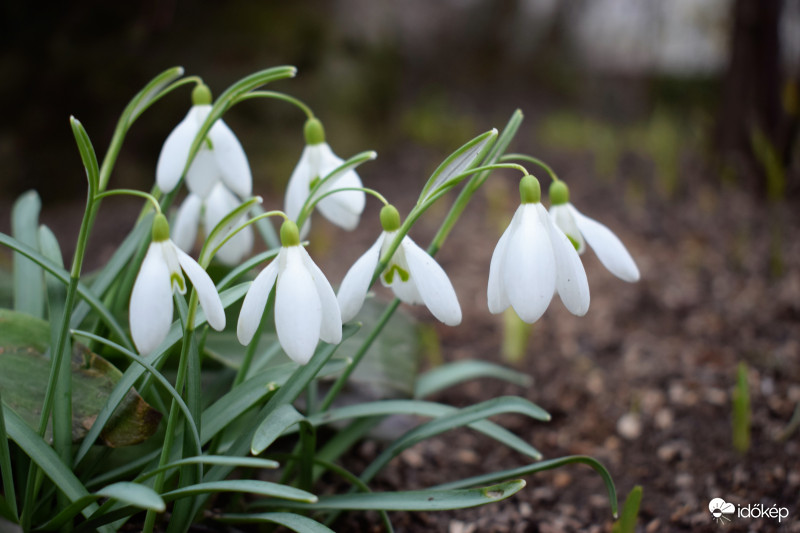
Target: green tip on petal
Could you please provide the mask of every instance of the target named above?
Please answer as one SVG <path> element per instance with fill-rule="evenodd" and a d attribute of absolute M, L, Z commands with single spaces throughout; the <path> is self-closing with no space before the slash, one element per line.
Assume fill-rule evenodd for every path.
<path fill-rule="evenodd" d="M 305 140 L 307 145 L 316 145 L 325 142 L 325 135 L 322 123 L 317 118 L 311 118 L 306 121 L 304 128 L 304 132 Z"/>
<path fill-rule="evenodd" d="M 210 90 L 208 86 L 201 82 L 196 85 L 192 92 L 192 101 L 193 105 L 207 105 L 211 104 L 212 100 L 212 95 Z"/>
<path fill-rule="evenodd" d="M 284 247 L 296 246 L 300 244 L 300 239 L 298 227 L 295 223 L 289 220 L 283 221 L 280 231 L 280 237 L 283 248 Z"/>
<path fill-rule="evenodd" d="M 399 229 L 401 225 L 401 219 L 398 211 L 393 205 L 386 205 L 381 210 L 380 215 L 380 219 L 383 230 L 388 232 L 391 231 L 395 231 Z"/>
<path fill-rule="evenodd" d="M 169 225 L 166 218 L 162 213 L 158 213 L 155 217 L 153 222 L 152 233 L 152 237 L 153 241 L 157 242 L 161 242 L 165 241 L 169 239 Z"/>
<path fill-rule="evenodd" d="M 529 203 L 537 203 L 541 201 L 541 187 L 539 181 L 533 176 L 528 174 L 523 177 L 520 182 L 520 195 L 522 204 Z"/>
<path fill-rule="evenodd" d="M 552 205 L 561 205 L 569 202 L 569 187 L 562 181 L 555 181 L 550 185 L 549 192 L 550 201 Z"/>

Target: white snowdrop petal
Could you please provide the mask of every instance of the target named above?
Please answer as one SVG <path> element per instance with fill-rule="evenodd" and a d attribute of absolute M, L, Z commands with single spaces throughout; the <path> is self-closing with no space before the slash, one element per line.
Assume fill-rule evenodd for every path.
<path fill-rule="evenodd" d="M 584 253 L 586 247 L 584 239 L 569 208 L 569 204 L 559 204 L 550 206 L 549 212 L 555 223 L 556 227 L 566 234 L 577 246 L 578 255 Z"/>
<path fill-rule="evenodd" d="M 634 282 L 639 280 L 640 274 L 635 262 L 620 239 L 608 228 L 604 225 L 582 214 L 575 207 L 569 206 L 580 230 L 588 243 L 592 248 L 603 265 L 614 275 L 627 282 Z"/>
<path fill-rule="evenodd" d="M 556 279 L 555 259 L 547 230 L 541 223 L 533 204 L 524 204 L 519 211 L 519 225 L 509 238 L 502 274 L 505 287 L 511 305 L 523 321 L 532 323 L 539 319 L 547 309 L 555 291 Z"/>
<path fill-rule="evenodd" d="M 193 285 L 198 295 L 199 302 L 206 315 L 208 324 L 215 330 L 220 331 L 225 328 L 226 319 L 224 309 L 219 295 L 213 282 L 207 273 L 194 259 L 178 248 L 174 247 L 180 265 Z"/>
<path fill-rule="evenodd" d="M 151 243 L 141 266 L 132 290 L 129 308 L 129 318 L 131 334 L 134 344 L 142 355 L 147 355 L 153 352 L 167 336 L 172 320 L 173 308 L 172 293 L 169 270 L 162 254 L 160 243 Z"/>
<path fill-rule="evenodd" d="M 510 303 L 508 297 L 502 274 L 504 267 L 508 245 L 511 236 L 515 230 L 519 216 L 520 209 L 518 208 L 511 222 L 500 238 L 493 253 L 490 264 L 487 292 L 488 307 L 491 313 L 496 314 L 500 313 L 509 307 Z"/>
<path fill-rule="evenodd" d="M 299 251 L 299 245 L 282 249 L 285 254 L 285 266 L 281 269 L 277 282 L 275 309 L 275 320 L 278 339 L 284 350 L 290 358 L 300 364 L 306 364 L 312 357 L 319 340 L 322 321 L 322 305 L 311 274 L 306 269 Z"/>
<path fill-rule="evenodd" d="M 159 156 L 156 169 L 156 181 L 160 189 L 164 192 L 169 192 L 174 189 L 181 177 L 188 158 L 189 151 L 192 143 L 203 121 L 210 111 L 211 105 L 193 106 L 182 121 L 174 128 L 165 141 Z"/>
<path fill-rule="evenodd" d="M 198 151 L 187 172 L 185 183 L 190 192 L 202 198 L 206 198 L 214 187 L 219 181 L 221 176 L 221 172 L 214 155 L 207 147 L 203 147 Z"/>
<path fill-rule="evenodd" d="M 178 210 L 171 231 L 173 241 L 178 248 L 188 252 L 193 248 L 197 234 L 202 206 L 202 201 L 197 195 L 189 194 L 185 199 Z"/>
<path fill-rule="evenodd" d="M 209 133 L 213 148 L 213 153 L 223 180 L 226 186 L 241 197 L 245 198 L 252 195 L 252 176 L 248 160 L 241 144 L 236 136 L 223 120 L 219 118 L 212 127 Z"/>
<path fill-rule="evenodd" d="M 390 287 L 397 298 L 406 303 L 412 305 L 419 305 L 424 304 L 424 300 L 420 294 L 416 285 L 412 280 L 405 282 L 401 280 L 399 274 L 395 272 L 393 281 Z"/>
<path fill-rule="evenodd" d="M 250 253 L 253 247 L 254 239 L 254 234 L 252 226 L 247 226 L 233 236 L 220 248 L 215 257 L 222 263 L 229 266 L 236 266 Z M 237 227 L 247 220 L 243 217 L 231 225 L 231 229 Z"/>
<path fill-rule="evenodd" d="M 330 284 L 324 274 L 313 261 L 303 246 L 298 248 L 305 266 L 311 275 L 321 304 L 322 312 L 322 319 L 320 333 L 320 339 L 331 344 L 338 344 L 342 339 L 342 316 L 336 296 Z"/>
<path fill-rule="evenodd" d="M 346 274 L 340 285 L 337 298 L 341 312 L 342 321 L 347 322 L 355 318 L 363 305 L 373 275 L 379 260 L 379 256 L 385 233 L 382 233 L 376 241 L 351 267 Z"/>
<path fill-rule="evenodd" d="M 241 344 L 247 345 L 251 342 L 260 322 L 264 312 L 270 291 L 275 283 L 278 272 L 279 261 L 277 257 L 259 273 L 251 285 L 243 301 L 237 325 L 237 338 Z"/>
<path fill-rule="evenodd" d="M 432 257 L 413 242 L 410 238 L 405 237 L 401 245 L 404 249 L 410 272 L 411 279 L 416 285 L 418 291 L 424 302 L 433 315 L 442 322 L 448 325 L 453 326 L 460 324 L 462 317 L 460 306 L 454 289 L 447 275 L 442 268 Z"/>
<path fill-rule="evenodd" d="M 541 204 L 537 204 L 537 210 L 542 222 L 548 229 L 556 263 L 556 287 L 559 295 L 566 308 L 573 314 L 579 316 L 585 315 L 589 308 L 590 300 L 589 286 L 585 271 L 577 251 L 565 234 L 556 225 L 545 209 Z"/>
<path fill-rule="evenodd" d="M 315 146 L 305 146 L 297 165 L 293 171 L 288 183 L 285 198 L 285 211 L 290 220 L 296 221 L 305 202 L 310 192 L 309 185 L 316 172 L 313 168 L 312 161 L 319 158 L 315 154 Z"/>

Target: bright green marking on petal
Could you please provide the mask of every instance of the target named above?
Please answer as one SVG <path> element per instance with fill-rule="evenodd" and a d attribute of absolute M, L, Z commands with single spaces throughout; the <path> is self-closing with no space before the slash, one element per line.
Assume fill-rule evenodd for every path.
<path fill-rule="evenodd" d="M 395 264 L 393 264 L 384 272 L 383 277 L 387 284 L 391 284 L 394 278 L 394 273 L 397 272 L 403 282 L 407 282 L 410 278 L 409 272 Z"/>
<path fill-rule="evenodd" d="M 577 251 L 580 249 L 580 243 L 574 238 L 571 235 L 567 234 L 566 235 L 567 237 Z"/>
<path fill-rule="evenodd" d="M 315 176 L 309 183 L 309 190 L 313 190 L 315 187 L 320 181 L 320 177 L 319 176 Z"/>
<path fill-rule="evenodd" d="M 177 287 L 179 294 L 185 294 L 186 290 L 185 281 L 182 275 L 178 272 L 171 272 L 170 277 L 171 287 Z"/>
<path fill-rule="evenodd" d="M 152 240 L 155 242 L 161 242 L 165 241 L 169 239 L 169 225 L 165 216 L 161 212 L 155 216 L 153 223 L 152 230 Z"/>
<path fill-rule="evenodd" d="M 206 145 L 209 150 L 213 150 L 213 144 L 210 138 L 208 137 L 206 137 L 204 141 Z"/>
<path fill-rule="evenodd" d="M 569 189 L 567 185 L 562 181 L 561 181 L 551 183 L 549 190 L 549 194 L 550 200 L 552 205 L 561 205 L 566 204 L 569 200 Z"/>

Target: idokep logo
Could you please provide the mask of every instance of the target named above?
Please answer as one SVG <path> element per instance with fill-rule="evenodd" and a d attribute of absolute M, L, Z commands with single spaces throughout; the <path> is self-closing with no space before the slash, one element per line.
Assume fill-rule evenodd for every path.
<path fill-rule="evenodd" d="M 714 498 L 709 503 L 708 508 L 712 515 L 713 520 L 721 524 L 726 522 L 730 522 L 732 517 L 757 519 L 762 518 L 769 518 L 776 519 L 779 523 L 789 516 L 789 509 L 785 507 L 779 507 L 775 504 L 768 506 L 761 504 L 753 504 L 738 506 L 727 502 L 721 498 Z"/>

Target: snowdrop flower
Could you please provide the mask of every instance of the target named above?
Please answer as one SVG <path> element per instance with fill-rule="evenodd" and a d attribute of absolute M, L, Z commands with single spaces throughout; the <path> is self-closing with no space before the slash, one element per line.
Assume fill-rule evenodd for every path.
<path fill-rule="evenodd" d="M 324 128 L 317 118 L 311 118 L 305 123 L 304 132 L 306 145 L 288 183 L 285 199 L 285 210 L 288 217 L 296 222 L 313 186 L 345 161 L 335 155 L 325 140 Z M 322 215 L 333 223 L 347 230 L 356 228 L 365 206 L 365 192 L 348 190 L 333 194 L 320 201 L 317 206 Z M 322 186 L 317 196 L 336 188 L 361 188 L 362 183 L 357 173 L 352 169 L 336 177 Z M 303 226 L 301 234 L 306 235 L 310 227 L 308 220 Z"/>
<path fill-rule="evenodd" d="M 635 282 L 639 280 L 640 274 L 635 262 L 619 238 L 606 226 L 580 213 L 569 201 L 569 191 L 567 185 L 561 181 L 551 183 L 550 190 L 550 196 L 551 204 L 550 213 L 556 224 L 567 236 L 572 242 L 580 255 L 586 250 L 586 242 L 592 247 L 601 263 L 614 275 L 627 282 Z"/>
<path fill-rule="evenodd" d="M 173 290 L 185 295 L 186 285 L 183 273 L 188 276 L 198 294 L 200 304 L 205 312 L 209 325 L 219 331 L 225 328 L 225 313 L 219 296 L 211 279 L 199 264 L 175 245 L 169 238 L 169 227 L 166 219 L 161 213 L 155 216 L 152 233 L 153 238 L 142 264 L 132 290 L 129 311 L 130 330 L 135 345 L 141 354 L 146 355 L 152 353 L 155 349 L 167 336 L 173 318 Z"/>
<path fill-rule="evenodd" d="M 212 126 L 187 172 L 186 181 L 190 191 L 199 196 L 206 197 L 216 183 L 220 180 L 232 191 L 241 197 L 250 197 L 252 190 L 252 176 L 247 158 L 241 145 L 235 135 L 222 120 L 218 119 Z M 156 171 L 156 180 L 160 189 L 165 192 L 171 192 L 178 183 L 183 173 L 193 141 L 211 110 L 211 95 L 207 86 L 199 84 L 192 93 L 193 105 L 184 119 L 174 128 L 165 141 L 158 159 Z"/>
<path fill-rule="evenodd" d="M 385 287 L 391 287 L 396 296 L 402 301 L 411 304 L 425 304 L 436 318 L 447 325 L 454 326 L 461 322 L 462 314 L 456 294 L 452 285 L 443 269 L 430 255 L 413 242 L 414 241 L 406 235 L 379 277 Z M 372 280 L 375 269 L 390 247 L 400 226 L 399 212 L 390 204 L 382 209 L 380 219 L 384 230 L 375 243 L 354 264 L 347 273 L 339 289 L 338 299 L 342 314 L 342 318 L 345 322 L 354 318 L 361 308 Z"/>
<path fill-rule="evenodd" d="M 179 208 L 175 219 L 174 234 L 174 243 L 183 250 L 189 250 L 194 246 L 199 226 L 203 227 L 206 233 L 210 232 L 226 215 L 239 206 L 240 201 L 223 183 L 217 183 L 211 190 L 206 198 L 190 193 Z M 217 253 L 215 257 L 225 264 L 231 266 L 239 264 L 245 256 L 249 254 L 253 247 L 254 235 L 252 226 L 246 226 L 223 245 Z M 244 216 L 231 223 L 230 230 L 246 221 Z M 219 237 L 224 238 L 226 232 Z M 215 242 L 210 245 L 216 246 Z"/>
<path fill-rule="evenodd" d="M 250 343 L 261 320 L 272 287 L 276 284 L 275 309 L 275 323 L 278 340 L 288 356 L 299 364 L 306 364 L 313 355 L 319 340 L 334 344 L 342 341 L 342 323 L 340 310 L 333 290 L 324 275 L 300 244 L 299 232 L 295 223 L 287 220 L 282 226 L 280 231 L 282 246 L 277 256 L 255 279 L 243 301 L 237 328 L 237 337 L 244 346 Z"/>
<path fill-rule="evenodd" d="M 208 233 L 231 211 L 241 203 L 240 198 L 250 197 L 252 190 L 252 177 L 247 158 L 237 138 L 220 118 L 213 125 L 186 174 L 186 185 L 190 192 L 178 211 L 175 222 L 174 243 L 183 250 L 190 251 L 195 242 L 198 228 L 201 224 Z M 200 128 L 211 110 L 211 94 L 207 87 L 201 84 L 193 92 L 193 105 L 186 117 L 170 134 L 163 145 L 157 164 L 156 175 L 157 184 L 165 192 L 172 191 L 179 181 L 188 157 L 191 145 Z M 236 235 L 221 248 L 216 257 L 226 265 L 236 265 L 251 251 L 253 243 L 253 229 L 248 226 Z"/>
<path fill-rule="evenodd" d="M 499 240 L 491 259 L 487 294 L 489 309 L 492 313 L 498 314 L 511 306 L 524 322 L 533 323 L 542 316 L 556 291 L 571 314 L 582 316 L 588 311 L 590 298 L 587 278 L 578 254 L 564 233 L 557 228 L 540 201 L 541 193 L 538 180 L 527 174 L 520 182 L 521 203 L 508 227 Z"/>

